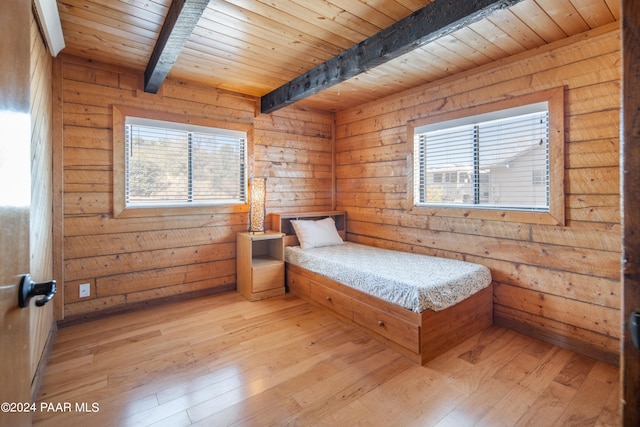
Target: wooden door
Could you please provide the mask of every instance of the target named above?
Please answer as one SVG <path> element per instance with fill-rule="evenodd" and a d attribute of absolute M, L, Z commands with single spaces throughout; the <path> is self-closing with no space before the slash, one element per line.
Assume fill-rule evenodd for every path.
<path fill-rule="evenodd" d="M 3 406 L 0 411 L 0 426 L 13 426 L 30 425 L 31 416 L 29 412 L 30 408 L 25 409 L 24 405 L 31 402 L 30 389 L 31 378 L 29 346 L 29 309 L 22 309 L 18 307 L 18 298 L 19 274 L 25 272 L 29 265 L 28 245 L 14 245 L 13 237 L 20 239 L 26 238 L 27 244 L 29 237 L 29 209 L 12 209 L 2 205 L 0 209 L 0 220 L 3 230 L 0 236 L 0 382 L 0 402 Z M 7 233 L 5 227 L 11 227 L 12 233 Z"/>
<path fill-rule="evenodd" d="M 30 70 L 30 34 L 31 2 L 20 0 L 4 0 L 0 17 L 0 130 L 0 218 L 0 405 L 0 426 L 19 426 L 31 424 L 31 412 L 23 406 L 30 403 L 30 393 L 29 312 L 30 308 L 22 309 L 18 307 L 19 274 L 28 273 L 30 262 L 29 258 L 31 185 L 30 150 L 30 105 L 29 92 Z"/>
<path fill-rule="evenodd" d="M 40 32 L 34 15 L 31 20 L 30 79 L 31 143 L 31 203 L 30 218 L 30 275 L 35 282 L 46 282 L 54 278 L 53 267 L 53 138 L 53 110 L 52 57 Z M 30 309 L 31 340 L 30 345 L 31 354 L 30 358 L 32 383 L 30 396 L 34 397 L 43 377 L 47 357 L 56 331 L 53 313 L 54 304 L 62 296 L 59 291 L 54 300 L 42 307 Z"/>
<path fill-rule="evenodd" d="M 640 0 L 623 0 L 623 39 L 622 43 L 623 63 L 623 80 L 622 163 L 623 171 L 622 175 L 623 237 L 623 263 L 622 289 L 623 303 L 622 310 L 624 330 L 623 335 L 621 370 L 622 399 L 623 403 L 622 418 L 623 426 L 640 426 L 640 349 L 636 348 L 632 342 L 628 326 L 630 313 L 640 311 Z"/>

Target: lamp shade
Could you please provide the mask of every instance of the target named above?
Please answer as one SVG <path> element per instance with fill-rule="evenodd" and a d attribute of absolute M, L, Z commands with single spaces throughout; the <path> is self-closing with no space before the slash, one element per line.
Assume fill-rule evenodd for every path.
<path fill-rule="evenodd" d="M 249 232 L 265 232 L 266 228 L 265 224 L 266 220 L 266 177 L 254 177 L 249 180 L 250 199 L 249 218 Z"/>

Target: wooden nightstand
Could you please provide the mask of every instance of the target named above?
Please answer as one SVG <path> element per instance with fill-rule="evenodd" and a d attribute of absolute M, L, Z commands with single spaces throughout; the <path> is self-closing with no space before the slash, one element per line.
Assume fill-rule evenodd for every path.
<path fill-rule="evenodd" d="M 237 291 L 247 299 L 253 301 L 285 294 L 284 273 L 284 233 L 269 231 L 264 233 L 256 233 L 246 232 L 238 233 L 237 240 Z"/>

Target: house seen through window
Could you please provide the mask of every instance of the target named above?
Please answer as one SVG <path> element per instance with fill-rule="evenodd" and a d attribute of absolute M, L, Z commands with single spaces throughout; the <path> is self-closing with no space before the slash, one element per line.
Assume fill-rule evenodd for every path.
<path fill-rule="evenodd" d="M 421 126 L 414 129 L 415 159 L 414 200 L 418 206 L 458 206 L 479 207 L 487 209 L 506 209 L 549 212 L 549 114 L 547 101 L 533 104 Z"/>
<path fill-rule="evenodd" d="M 126 207 L 137 207 L 185 205 L 212 205 L 242 203 L 246 203 L 246 136 L 245 132 L 132 117 L 127 117 L 125 125 L 125 191 Z"/>

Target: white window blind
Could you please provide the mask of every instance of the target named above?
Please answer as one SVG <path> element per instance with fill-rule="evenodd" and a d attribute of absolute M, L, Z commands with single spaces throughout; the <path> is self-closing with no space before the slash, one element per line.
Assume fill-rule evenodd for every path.
<path fill-rule="evenodd" d="M 416 175 L 414 182 L 415 199 L 419 205 L 464 205 L 476 207 L 549 212 L 549 117 L 547 102 L 542 102 L 521 107 L 419 127 L 414 132 Z"/>
<path fill-rule="evenodd" d="M 155 206 L 201 204 L 221 204 L 246 203 L 246 134 L 242 132 L 196 126 L 138 118 L 127 117 L 125 129 L 125 149 L 126 185 L 125 194 L 127 206 Z"/>

